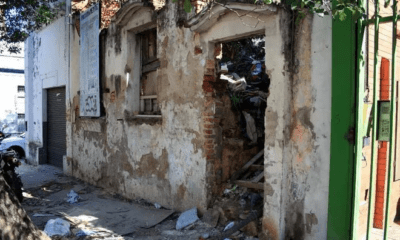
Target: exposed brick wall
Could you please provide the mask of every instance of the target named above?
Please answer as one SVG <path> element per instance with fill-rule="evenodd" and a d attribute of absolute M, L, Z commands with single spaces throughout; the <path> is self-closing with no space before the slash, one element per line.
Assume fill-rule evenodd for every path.
<path fill-rule="evenodd" d="M 389 100 L 390 92 L 390 83 L 389 76 L 390 62 L 388 59 L 384 58 L 382 58 L 381 62 L 380 81 L 380 100 Z"/>
<path fill-rule="evenodd" d="M 374 227 L 382 229 L 383 225 L 385 198 L 385 188 L 386 172 L 387 158 L 388 146 L 388 142 L 383 141 L 379 143 L 378 152 L 377 166 L 376 189 L 375 205 L 374 220 Z M 389 76 L 390 62 L 387 58 L 382 58 L 381 62 L 380 81 L 380 100 L 389 100 L 390 88 Z"/>
<path fill-rule="evenodd" d="M 374 223 L 374 227 L 382 229 L 383 227 L 384 206 L 385 204 L 385 188 L 386 172 L 387 154 L 388 146 L 388 142 L 384 141 L 380 143 L 380 147 L 378 149 L 377 173 L 376 182 L 376 197 L 375 202 Z"/>
<path fill-rule="evenodd" d="M 221 178 L 218 173 L 221 169 L 221 166 L 219 156 L 217 156 L 217 147 L 219 144 L 217 133 L 218 129 L 218 124 L 220 120 L 215 114 L 215 97 L 213 84 L 215 81 L 215 77 L 214 73 L 215 69 L 215 61 L 212 59 L 208 59 L 204 70 L 203 85 L 202 85 L 205 98 L 204 104 L 203 121 L 203 132 L 205 139 L 204 144 L 204 148 L 208 166 L 212 166 L 210 168 L 209 176 L 213 179 L 209 182 L 213 182 L 215 183 L 211 188 L 212 193 L 215 194 L 219 191 L 218 187 L 221 183 Z"/>

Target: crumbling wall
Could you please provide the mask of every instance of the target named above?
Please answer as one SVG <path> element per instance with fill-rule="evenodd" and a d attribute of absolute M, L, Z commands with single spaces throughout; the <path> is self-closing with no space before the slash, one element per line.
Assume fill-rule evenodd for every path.
<path fill-rule="evenodd" d="M 177 4 L 170 4 L 166 10 L 156 13 L 148 7 L 138 8 L 136 13 L 131 12 L 129 18 L 122 19 L 123 25 L 112 24 L 108 30 L 104 43 L 101 85 L 105 87 L 102 92 L 105 115 L 97 119 L 81 118 L 75 112 L 71 118 L 72 130 L 70 134 L 72 147 L 66 162 L 66 172 L 91 183 L 119 193 L 128 198 L 143 198 L 153 202 L 157 202 L 166 207 L 182 210 L 195 206 L 201 210 L 206 208 L 206 164 L 203 146 L 204 140 L 201 122 L 204 97 L 202 93 L 203 67 L 205 63 L 204 56 L 193 54 L 193 42 L 194 34 L 190 29 L 177 27 Z M 154 20 L 158 28 L 157 44 L 160 67 L 156 70 L 157 80 L 157 100 L 161 109 L 161 118 L 137 118 L 132 103 L 139 97 L 136 91 L 138 85 L 134 76 L 140 65 L 140 60 L 134 57 L 136 48 L 134 35 Z M 75 78 L 72 82 L 73 108 L 79 108 L 79 96 L 76 90 L 79 85 L 78 74 L 72 73 Z"/>
<path fill-rule="evenodd" d="M 289 15 L 281 20 L 281 27 L 283 39 L 282 46 L 284 53 L 280 56 L 285 58 L 288 65 L 277 68 L 271 70 L 271 81 L 266 118 L 265 171 L 265 201 L 263 227 L 266 234 L 271 239 L 326 239 L 328 210 L 328 191 L 329 187 L 331 100 L 331 43 L 330 18 L 323 18 L 308 16 L 298 24 L 291 24 Z M 285 77 L 283 82 L 277 82 L 275 76 L 277 69 L 279 74 L 290 77 Z"/>

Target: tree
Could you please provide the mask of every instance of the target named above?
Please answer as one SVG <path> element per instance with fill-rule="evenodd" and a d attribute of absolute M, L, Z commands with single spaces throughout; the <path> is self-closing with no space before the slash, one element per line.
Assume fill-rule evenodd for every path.
<path fill-rule="evenodd" d="M 66 3 L 59 3 L 55 4 L 50 0 L 0 0 L 0 41 L 4 43 L 0 48 L 0 53 L 6 50 L 12 53 L 19 53 L 21 49 L 18 44 L 23 41 L 28 37 L 31 32 L 40 28 L 45 25 L 49 24 L 56 16 L 58 12 Z"/>
<path fill-rule="evenodd" d="M 61 9 L 65 7 L 65 3 L 52 3 L 57 0 L 0 0 L 0 42 L 4 42 L 3 46 L 0 46 L 0 53 L 6 50 L 13 53 L 18 53 L 21 49 L 18 44 L 26 39 L 32 31 L 39 29 L 44 26 L 51 23 L 56 17 Z M 298 20 L 305 17 L 308 12 L 315 13 L 322 15 L 330 15 L 343 21 L 349 13 L 356 19 L 360 17 L 366 11 L 358 6 L 355 0 L 337 0 L 337 4 L 333 10 L 331 8 L 333 0 L 254 0 L 254 4 L 260 5 L 265 4 L 276 4 L 295 12 Z M 125 0 L 92 0 L 87 2 L 88 5 L 98 2 L 102 2 L 102 6 L 118 3 L 119 8 Z M 190 0 L 172 0 L 173 2 L 182 1 L 185 11 L 189 12 L 193 9 Z M 224 5 L 228 0 L 211 0 L 209 4 L 217 4 Z M 84 2 L 84 0 L 75 0 L 74 3 Z M 79 9 L 72 9 L 78 12 Z"/>

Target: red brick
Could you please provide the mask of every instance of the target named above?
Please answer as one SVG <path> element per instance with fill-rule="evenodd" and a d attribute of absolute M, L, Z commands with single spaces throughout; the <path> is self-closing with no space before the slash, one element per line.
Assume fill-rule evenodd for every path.
<path fill-rule="evenodd" d="M 204 75 L 207 76 L 214 76 L 214 73 L 215 69 L 213 68 L 206 68 L 205 71 Z"/>
<path fill-rule="evenodd" d="M 214 147 L 214 144 L 208 144 L 203 146 L 205 147 L 203 148 L 208 149 L 214 149 L 215 145 Z"/>
<path fill-rule="evenodd" d="M 202 49 L 198 46 L 196 46 L 194 50 L 194 54 L 197 55 L 202 54 Z"/>
<path fill-rule="evenodd" d="M 215 82 L 215 77 L 213 76 L 205 75 L 203 78 L 203 82 Z"/>
<path fill-rule="evenodd" d="M 201 114 L 204 116 L 212 116 L 213 114 L 214 113 L 204 112 Z"/>
<path fill-rule="evenodd" d="M 213 134 L 213 131 L 211 130 L 205 130 L 203 131 L 205 134 L 209 134 L 209 135 Z"/>
<path fill-rule="evenodd" d="M 212 59 L 207 59 L 206 64 L 206 68 L 215 68 L 215 61 Z"/>
<path fill-rule="evenodd" d="M 206 141 L 205 139 L 205 144 L 210 144 L 214 143 L 214 140 L 212 139 L 207 139 Z"/>
<path fill-rule="evenodd" d="M 213 118 L 205 118 L 204 121 L 207 122 L 211 123 L 215 121 L 214 120 Z"/>
<path fill-rule="evenodd" d="M 377 181 L 382 181 L 384 182 L 379 184 L 383 184 L 384 186 L 385 180 L 385 175 L 381 174 L 380 173 L 377 177 Z"/>
<path fill-rule="evenodd" d="M 220 122 L 220 119 L 216 118 L 214 118 L 213 122 L 218 123 Z"/>
<path fill-rule="evenodd" d="M 213 154 L 216 152 L 212 149 L 208 149 L 207 151 L 206 149 L 206 154 Z"/>
<path fill-rule="evenodd" d="M 204 128 L 210 129 L 214 127 L 214 125 L 210 124 L 206 124 L 205 123 Z"/>
<path fill-rule="evenodd" d="M 205 81 L 204 80 L 202 87 L 203 87 L 203 91 L 206 92 L 213 92 L 213 88 L 211 84 L 209 82 Z"/>
<path fill-rule="evenodd" d="M 376 215 L 382 215 L 383 217 L 383 208 L 377 208 L 375 211 Z"/>

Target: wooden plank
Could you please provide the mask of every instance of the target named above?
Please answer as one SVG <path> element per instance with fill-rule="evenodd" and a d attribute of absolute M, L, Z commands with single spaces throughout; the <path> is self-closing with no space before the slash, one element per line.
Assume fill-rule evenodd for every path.
<path fill-rule="evenodd" d="M 233 175 L 231 178 L 231 181 L 233 181 L 235 180 L 242 174 L 264 154 L 264 149 L 263 149 L 248 162 L 239 170 L 235 173 Z"/>
<path fill-rule="evenodd" d="M 264 176 L 264 171 L 263 171 L 253 179 L 252 182 L 259 182 Z"/>
<path fill-rule="evenodd" d="M 240 180 L 235 181 L 236 184 L 240 186 L 248 188 L 264 190 L 264 183 L 257 183 L 246 181 Z"/>
<path fill-rule="evenodd" d="M 156 60 L 158 61 L 155 61 L 151 63 L 149 63 L 143 66 L 142 69 L 142 74 L 144 74 L 148 72 L 157 70 L 160 66 L 160 61 Z"/>
<path fill-rule="evenodd" d="M 253 171 L 260 170 L 264 170 L 264 165 L 256 165 L 254 164 L 250 166 L 249 169 Z"/>

